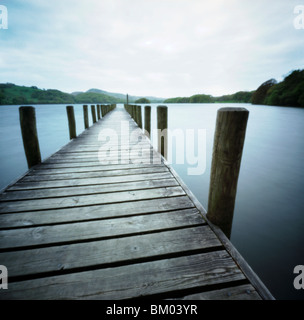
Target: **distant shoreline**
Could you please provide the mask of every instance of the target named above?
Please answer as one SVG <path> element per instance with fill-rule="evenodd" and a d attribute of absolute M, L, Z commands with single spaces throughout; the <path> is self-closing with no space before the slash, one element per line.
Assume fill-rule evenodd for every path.
<path fill-rule="evenodd" d="M 251 103 L 254 105 L 279 106 L 302 108 L 304 107 L 304 69 L 302 70 L 295 70 L 291 72 L 279 83 L 274 79 L 268 80 L 262 84 L 254 91 L 240 91 L 232 94 L 215 97 L 207 94 L 196 94 L 189 97 L 176 97 L 167 99 L 154 97 L 142 97 L 128 96 L 128 101 L 130 104 L 139 103 L 140 100 L 149 102 L 143 102 L 140 104 L 159 103 L 193 104 L 198 103 Z M 55 89 L 40 89 L 35 86 L 28 87 L 24 86 L 20 86 L 10 83 L 0 83 L 0 105 L 20 105 L 43 104 L 122 104 L 127 103 L 127 95 L 119 93 L 113 93 L 97 89 L 91 89 L 85 92 L 65 93 Z"/>

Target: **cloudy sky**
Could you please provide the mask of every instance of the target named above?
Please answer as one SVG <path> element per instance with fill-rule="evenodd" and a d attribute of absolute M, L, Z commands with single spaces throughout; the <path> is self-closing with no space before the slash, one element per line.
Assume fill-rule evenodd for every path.
<path fill-rule="evenodd" d="M 16 84 L 49 89 L 58 89 L 66 92 L 85 91 L 91 88 L 97 88 L 113 92 L 128 93 L 132 95 L 150 95 L 162 97 L 188 96 L 199 93 L 218 95 L 233 93 L 242 90 L 254 90 L 263 82 L 271 78 L 280 80 L 291 70 L 304 68 L 304 29 L 296 29 L 293 22 L 297 16 L 294 12 L 295 6 L 304 4 L 302 0 L 143 0 L 0 0 L 0 5 L 6 5 L 8 12 L 8 29 L 0 29 L 0 83 L 12 82 Z"/>

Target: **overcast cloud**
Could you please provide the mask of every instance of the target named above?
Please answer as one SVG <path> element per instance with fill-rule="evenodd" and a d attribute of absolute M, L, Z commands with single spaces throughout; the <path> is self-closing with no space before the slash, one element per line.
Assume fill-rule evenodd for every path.
<path fill-rule="evenodd" d="M 296 30 L 293 23 L 295 17 L 294 6 L 304 4 L 304 0 L 215 0 L 211 1 L 199 0 L 28 0 L 0 0 L 0 5 L 5 5 L 8 10 L 8 30 L 0 29 L 0 82 L 10 82 L 20 85 L 59 89 L 66 92 L 83 91 L 93 88 L 136 95 L 152 95 L 162 97 L 189 96 L 198 93 L 210 94 L 215 96 L 232 93 L 242 90 L 254 90 L 263 82 L 271 78 L 279 80 L 291 70 L 304 68 L 304 29 Z"/>

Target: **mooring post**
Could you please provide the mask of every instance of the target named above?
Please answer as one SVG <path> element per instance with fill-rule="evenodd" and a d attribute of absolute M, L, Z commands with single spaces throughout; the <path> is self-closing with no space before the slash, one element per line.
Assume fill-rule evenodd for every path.
<path fill-rule="evenodd" d="M 83 105 L 83 109 L 84 121 L 84 125 L 85 129 L 88 129 L 89 128 L 89 124 L 88 111 L 88 107 L 87 105 Z"/>
<path fill-rule="evenodd" d="M 151 131 L 151 106 L 145 106 L 145 118 L 144 127 L 145 131 L 148 136 L 149 137 L 150 137 Z"/>
<path fill-rule="evenodd" d="M 207 217 L 210 221 L 221 228 L 228 238 L 230 239 L 237 187 L 239 173 L 243 149 L 249 112 L 246 108 L 220 108 L 217 113 L 216 127 L 215 131 L 210 181 Z"/>
<path fill-rule="evenodd" d="M 102 119 L 105 115 L 105 107 L 106 106 L 102 105 L 101 105 L 100 109 L 101 107 L 101 111 Z"/>
<path fill-rule="evenodd" d="M 142 110 L 141 105 L 138 105 L 137 108 L 137 122 L 138 126 L 142 129 Z"/>
<path fill-rule="evenodd" d="M 91 105 L 91 108 L 92 120 L 94 124 L 96 122 L 96 118 L 95 105 Z"/>
<path fill-rule="evenodd" d="M 136 109 L 135 105 L 132 105 L 131 114 L 132 117 L 135 122 L 135 117 L 136 113 L 136 111 L 135 113 Z"/>
<path fill-rule="evenodd" d="M 135 121 L 138 126 L 139 113 L 138 109 L 138 105 L 135 105 L 134 109 L 135 111 Z"/>
<path fill-rule="evenodd" d="M 100 106 L 101 105 L 97 104 L 97 119 L 100 120 L 101 119 L 100 114 Z"/>
<path fill-rule="evenodd" d="M 70 139 L 76 138 L 77 137 L 76 132 L 76 125 L 74 111 L 74 107 L 72 106 L 68 106 L 66 107 L 68 120 L 69 130 Z"/>
<path fill-rule="evenodd" d="M 168 110 L 167 106 L 158 106 L 157 109 L 157 119 L 158 139 L 158 150 L 164 158 L 167 158 L 167 150 L 168 148 L 167 143 L 168 139 L 167 135 L 168 123 Z"/>
<path fill-rule="evenodd" d="M 37 131 L 36 122 L 35 108 L 30 106 L 21 106 L 19 109 L 19 113 L 21 130 L 24 148 L 28 165 L 28 169 L 35 165 L 41 163 L 41 156 L 39 144 Z"/>

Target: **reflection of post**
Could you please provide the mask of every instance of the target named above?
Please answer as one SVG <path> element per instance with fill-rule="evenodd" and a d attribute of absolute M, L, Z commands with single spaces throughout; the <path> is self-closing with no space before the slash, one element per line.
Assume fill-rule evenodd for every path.
<path fill-rule="evenodd" d="M 85 129 L 89 128 L 89 124 L 88 113 L 88 107 L 87 105 L 83 105 L 83 109 L 84 121 L 84 125 Z"/>
<path fill-rule="evenodd" d="M 35 107 L 20 107 L 19 110 L 20 122 L 21 130 L 23 141 L 24 148 L 27 160 L 28 168 L 30 168 L 35 165 L 41 163 L 41 157 L 39 144 L 37 130 L 36 126 L 36 122 Z"/>
<path fill-rule="evenodd" d="M 66 107 L 68 120 L 69 129 L 70 139 L 76 138 L 76 125 L 75 121 L 74 110 L 73 106 L 68 106 Z"/>
<path fill-rule="evenodd" d="M 167 143 L 168 139 L 167 135 L 168 119 L 167 114 L 168 114 L 166 106 L 158 106 L 157 109 L 157 119 L 158 139 L 158 152 L 160 152 L 162 156 L 167 157 L 167 150 L 168 148 Z"/>
<path fill-rule="evenodd" d="M 151 130 L 151 106 L 145 106 L 145 121 L 144 128 L 146 132 L 146 133 L 150 138 Z"/>
<path fill-rule="evenodd" d="M 91 110 L 93 123 L 97 122 L 96 121 L 96 118 L 95 105 L 91 105 Z"/>
<path fill-rule="evenodd" d="M 209 193 L 207 218 L 213 223 L 221 228 L 228 238 L 230 238 L 231 232 L 237 185 L 245 136 L 249 111 L 243 108 L 223 108 L 218 110 L 216 124 L 216 129 L 214 137 L 214 141 L 211 172 Z"/>

